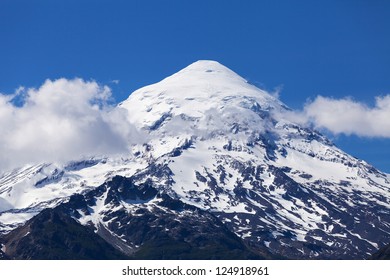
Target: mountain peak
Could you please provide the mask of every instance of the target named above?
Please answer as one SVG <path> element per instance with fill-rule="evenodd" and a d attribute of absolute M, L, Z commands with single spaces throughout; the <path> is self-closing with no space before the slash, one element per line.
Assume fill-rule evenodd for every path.
<path fill-rule="evenodd" d="M 236 83 L 240 83 L 243 85 L 247 84 L 247 81 L 236 73 L 227 67 L 216 61 L 210 60 L 199 60 L 191 64 L 169 77 L 164 80 L 173 80 L 180 79 L 182 84 L 188 81 L 193 81 L 195 78 L 197 83 L 203 81 L 213 85 L 235 81 Z"/>
<path fill-rule="evenodd" d="M 189 65 L 180 71 L 203 71 L 208 73 L 213 72 L 220 72 L 225 71 L 232 72 L 231 70 L 217 61 L 211 60 L 199 60 Z"/>
<path fill-rule="evenodd" d="M 129 117 L 131 122 L 142 128 L 155 128 L 157 124 L 165 123 L 168 119 L 172 120 L 175 116 L 187 119 L 187 125 L 200 125 L 203 121 L 206 127 L 210 127 L 208 116 L 215 120 L 219 116 L 221 124 L 215 126 L 219 127 L 228 122 L 237 122 L 253 123 L 254 118 L 261 122 L 260 118 L 253 116 L 253 106 L 262 110 L 268 110 L 283 107 L 282 103 L 266 92 L 250 84 L 243 78 L 228 68 L 218 62 L 209 60 L 200 60 L 193 63 L 176 73 L 157 83 L 142 88 L 132 93 L 128 99 L 120 105 L 131 113 Z M 243 120 L 238 119 L 239 115 Z"/>

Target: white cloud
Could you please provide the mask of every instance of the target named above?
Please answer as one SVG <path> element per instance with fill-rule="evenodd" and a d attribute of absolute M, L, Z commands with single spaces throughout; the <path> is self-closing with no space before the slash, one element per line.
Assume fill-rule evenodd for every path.
<path fill-rule="evenodd" d="M 360 102 L 355 101 L 350 98 L 336 99 L 320 96 L 313 101 L 305 105 L 304 110 L 299 113 L 292 113 L 288 118 L 303 123 L 311 123 L 317 128 L 322 129 L 326 129 L 335 134 L 344 134 L 349 135 L 353 134 L 365 137 L 381 137 L 390 138 L 390 94 L 382 97 L 376 97 L 374 106 L 370 107 Z"/>
<path fill-rule="evenodd" d="M 6 95 L 0 94 L 0 172 L 29 163 L 54 162 L 62 162 L 95 155 L 109 155 L 127 153 L 130 141 L 141 140 L 134 127 L 127 122 L 126 113 L 118 108 L 110 108 L 107 104 L 111 97 L 111 92 L 108 87 L 100 85 L 93 81 L 85 81 L 81 79 L 59 79 L 54 81 L 48 80 L 38 89 L 32 88 L 28 89 L 20 88 L 12 95 Z M 22 98 L 21 104 L 17 106 L 11 101 L 16 98 Z"/>

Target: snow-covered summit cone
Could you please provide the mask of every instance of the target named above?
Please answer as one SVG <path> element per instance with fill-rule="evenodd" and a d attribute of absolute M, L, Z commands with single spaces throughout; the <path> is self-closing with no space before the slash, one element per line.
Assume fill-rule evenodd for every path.
<path fill-rule="evenodd" d="M 284 105 L 271 95 L 250 84 L 244 79 L 226 67 L 215 61 L 201 60 L 190 65 L 182 70 L 158 83 L 142 88 L 132 93 L 128 99 L 119 106 L 129 109 L 129 119 L 140 128 L 152 131 L 157 130 L 165 135 L 184 133 L 206 137 L 216 133 L 224 134 L 231 132 L 246 131 L 250 128 L 260 130 L 264 128 L 264 121 L 259 121 L 258 112 L 267 113 L 274 108 L 281 109 Z"/>

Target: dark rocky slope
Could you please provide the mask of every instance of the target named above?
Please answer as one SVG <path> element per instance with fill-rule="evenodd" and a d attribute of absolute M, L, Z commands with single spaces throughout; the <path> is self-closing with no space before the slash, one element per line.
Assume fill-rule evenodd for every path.
<path fill-rule="evenodd" d="M 194 206 L 188 205 L 165 194 L 161 194 L 149 184 L 135 185 L 132 179 L 116 176 L 110 181 L 94 190 L 82 195 L 78 194 L 71 197 L 68 203 L 64 203 L 53 209 L 46 209 L 29 221 L 25 225 L 14 230 L 2 238 L 2 242 L 5 246 L 6 257 L 14 259 L 174 259 L 260 259 L 276 258 L 263 248 L 252 250 L 237 236 L 232 232 L 213 215 Z M 105 211 L 100 213 L 102 219 L 97 223 L 93 219 L 87 222 L 85 220 L 94 214 L 96 204 L 103 196 Z"/>

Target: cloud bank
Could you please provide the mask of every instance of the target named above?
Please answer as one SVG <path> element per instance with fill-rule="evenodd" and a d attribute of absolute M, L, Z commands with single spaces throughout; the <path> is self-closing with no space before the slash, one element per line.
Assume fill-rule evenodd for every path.
<path fill-rule="evenodd" d="M 61 163 L 93 156 L 99 156 L 128 155 L 129 147 L 132 143 L 139 143 L 145 140 L 128 120 L 127 116 L 128 112 L 124 109 L 108 105 L 112 94 L 109 87 L 100 85 L 94 81 L 85 81 L 81 79 L 46 80 L 39 88 L 20 88 L 12 95 L 0 94 L 0 173 L 28 164 L 51 162 Z M 335 134 L 357 135 L 367 137 L 379 137 L 390 138 L 390 94 L 382 97 L 375 97 L 375 105 L 370 107 L 360 102 L 355 101 L 350 98 L 337 99 L 319 96 L 314 101 L 307 103 L 301 112 L 286 112 L 285 117 L 294 122 L 307 125 L 312 125 L 318 129 L 325 129 Z"/>
<path fill-rule="evenodd" d="M 111 97 L 111 90 L 106 86 L 102 86 L 93 81 L 85 81 L 81 79 L 59 79 L 54 81 L 48 80 L 38 89 L 32 88 L 26 89 L 20 88 L 12 95 L 0 94 L 0 172 L 29 163 L 56 162 L 64 162 L 90 156 L 119 154 L 128 152 L 129 142 L 139 140 L 139 136 L 133 126 L 127 122 L 126 112 L 118 108 L 110 108 L 107 104 Z"/>
<path fill-rule="evenodd" d="M 289 117 L 294 121 L 302 123 L 312 123 L 316 128 L 325 129 L 335 134 L 355 135 L 365 137 L 377 137 L 390 138 L 390 94 L 382 97 L 376 97 L 374 106 L 370 107 L 360 102 L 355 101 L 350 98 L 336 99 L 321 96 L 317 96 L 315 100 L 306 104 L 303 111 L 298 113 L 292 113 Z"/>

